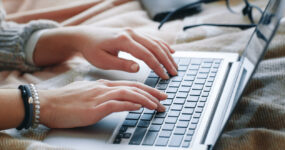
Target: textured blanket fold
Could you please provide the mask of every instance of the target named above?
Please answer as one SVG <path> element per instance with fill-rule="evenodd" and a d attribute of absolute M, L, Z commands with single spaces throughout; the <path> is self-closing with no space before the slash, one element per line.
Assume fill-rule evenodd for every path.
<path fill-rule="evenodd" d="M 191 29 L 186 31 L 182 31 L 182 27 L 186 25 L 202 23 L 249 23 L 248 19 L 240 14 L 232 14 L 226 9 L 224 0 L 208 4 L 203 6 L 203 11 L 196 15 L 187 17 L 183 20 L 177 20 L 166 23 L 160 31 L 157 30 L 158 23 L 150 20 L 147 14 L 136 0 L 63 0 L 59 1 L 55 0 L 4 0 L 4 4 L 8 14 L 8 20 L 24 23 L 34 19 L 51 19 L 57 21 L 66 26 L 79 25 L 88 25 L 96 27 L 101 27 L 120 28 L 131 27 L 139 32 L 143 32 L 161 38 L 171 44 L 173 48 L 177 50 L 238 52 L 241 53 L 244 49 L 254 29 L 242 30 L 231 28 L 207 27 L 200 27 Z M 285 88 L 285 19 L 282 19 L 280 27 L 256 73 L 253 78 L 247 90 L 233 115 L 230 119 L 223 134 L 218 142 L 217 150 L 285 150 L 285 96 L 284 92 Z M 47 68 L 42 71 L 31 74 L 14 71 L 6 71 L 0 72 L 0 88 L 15 88 L 22 83 L 35 83 L 42 89 L 52 88 L 62 86 L 76 80 L 81 80 L 83 75 L 89 72 L 87 68 L 91 65 L 79 57 L 75 58 L 61 65 Z M 42 125 L 39 129 L 32 131 L 17 131 L 13 129 L 0 132 L 0 150 L 12 149 L 14 150 L 29 149 L 64 149 L 45 144 L 41 142 L 50 130 Z M 251 2 L 264 9 L 269 0 L 252 0 Z M 243 3 L 236 1 L 232 7 L 239 8 L 243 7 Z"/>

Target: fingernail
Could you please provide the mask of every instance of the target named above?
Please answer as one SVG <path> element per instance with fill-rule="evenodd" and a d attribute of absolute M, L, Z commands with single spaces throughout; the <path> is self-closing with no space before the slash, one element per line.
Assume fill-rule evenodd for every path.
<path fill-rule="evenodd" d="M 143 106 L 139 104 L 134 104 L 135 107 L 141 108 Z"/>
<path fill-rule="evenodd" d="M 168 95 L 166 93 L 162 92 L 160 92 L 161 96 L 162 97 L 166 97 L 167 99 Z"/>
<path fill-rule="evenodd" d="M 135 63 L 136 64 L 131 65 L 131 70 L 135 72 L 137 72 L 139 69 L 139 65 Z"/>
<path fill-rule="evenodd" d="M 162 105 L 162 106 L 158 108 L 159 113 L 160 112 L 164 112 L 166 110 L 165 106 Z"/>
<path fill-rule="evenodd" d="M 165 72 L 164 73 L 164 79 L 169 79 L 169 75 Z"/>

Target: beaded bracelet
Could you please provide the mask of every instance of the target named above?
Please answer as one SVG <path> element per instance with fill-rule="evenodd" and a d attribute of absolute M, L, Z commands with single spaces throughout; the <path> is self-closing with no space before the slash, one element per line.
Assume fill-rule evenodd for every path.
<path fill-rule="evenodd" d="M 32 128 L 37 128 L 40 122 L 40 102 L 38 93 L 36 88 L 33 84 L 29 84 L 29 85 L 32 95 L 34 102 L 34 106 L 33 113 L 34 111 L 33 123 Z"/>

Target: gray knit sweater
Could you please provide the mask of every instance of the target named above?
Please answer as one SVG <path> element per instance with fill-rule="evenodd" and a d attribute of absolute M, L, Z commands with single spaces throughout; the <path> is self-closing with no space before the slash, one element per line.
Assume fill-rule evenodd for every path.
<path fill-rule="evenodd" d="M 32 21 L 26 24 L 19 24 L 11 22 L 6 22 L 5 19 L 5 12 L 3 8 L 0 0 L 0 71 L 3 70 L 18 70 L 27 72 L 31 72 L 40 69 L 28 63 L 26 57 L 24 50 L 24 48 L 32 34 L 36 31 L 44 29 L 57 27 L 60 25 L 57 23 L 52 21 L 44 20 L 40 20 Z"/>

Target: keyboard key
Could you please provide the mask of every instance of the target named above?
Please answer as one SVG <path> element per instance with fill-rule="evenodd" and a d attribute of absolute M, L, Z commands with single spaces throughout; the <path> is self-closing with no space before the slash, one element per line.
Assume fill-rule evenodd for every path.
<path fill-rule="evenodd" d="M 207 97 L 201 97 L 200 96 L 199 101 L 204 102 L 207 100 Z"/>
<path fill-rule="evenodd" d="M 203 97 L 208 97 L 209 93 L 210 92 L 204 92 L 200 95 Z"/>
<path fill-rule="evenodd" d="M 151 125 L 149 129 L 149 131 L 157 131 L 158 133 L 159 129 L 160 131 L 161 125 Z"/>
<path fill-rule="evenodd" d="M 174 110 L 181 111 L 183 107 L 183 105 L 179 105 L 173 104 L 171 108 L 171 110 Z"/>
<path fill-rule="evenodd" d="M 184 114 L 180 116 L 179 120 L 186 121 L 190 121 L 191 117 L 191 115 L 188 115 Z"/>
<path fill-rule="evenodd" d="M 207 87 L 211 87 L 213 83 L 214 82 L 208 82 L 204 85 Z"/>
<path fill-rule="evenodd" d="M 183 105 L 185 102 L 185 98 L 175 98 L 173 102 L 174 104 L 178 104 Z"/>
<path fill-rule="evenodd" d="M 192 87 L 193 90 L 202 90 L 203 89 L 203 85 L 201 84 L 194 84 Z"/>
<path fill-rule="evenodd" d="M 177 93 L 178 89 L 179 88 L 175 88 L 169 87 L 171 88 L 168 88 L 166 92 L 169 93 Z"/>
<path fill-rule="evenodd" d="M 123 122 L 123 126 L 131 127 L 135 127 L 138 121 L 136 120 L 126 120 Z"/>
<path fill-rule="evenodd" d="M 213 64 L 213 68 L 217 68 L 215 69 L 219 68 L 219 64 L 215 64 L 217 63 Z"/>
<path fill-rule="evenodd" d="M 147 128 L 149 126 L 150 122 L 151 121 L 140 120 L 138 124 L 138 127 L 142 127 Z"/>
<path fill-rule="evenodd" d="M 192 136 L 193 135 L 195 130 L 191 129 L 190 128 L 187 132 L 187 136 Z"/>
<path fill-rule="evenodd" d="M 214 77 L 210 77 L 209 79 L 208 77 L 208 81 L 213 82 L 215 78 Z"/>
<path fill-rule="evenodd" d="M 199 72 L 196 70 L 189 70 L 189 72 L 187 72 L 187 76 L 197 76 L 195 75 Z"/>
<path fill-rule="evenodd" d="M 192 136 L 191 135 L 193 135 L 192 133 L 191 135 L 188 135 L 185 137 L 184 141 L 190 142 L 192 140 Z M 193 132 L 193 133 L 195 133 Z M 188 130 L 189 131 L 189 130 Z M 192 131 L 193 131 L 193 130 Z"/>
<path fill-rule="evenodd" d="M 213 63 L 203 63 L 202 65 L 201 63 L 201 68 L 211 68 L 212 64 Z"/>
<path fill-rule="evenodd" d="M 178 121 L 177 126 L 178 127 L 183 128 L 187 128 L 189 123 L 189 121 Z"/>
<path fill-rule="evenodd" d="M 175 87 L 178 88 L 180 86 L 180 82 L 172 82 L 168 85 L 171 87 Z"/>
<path fill-rule="evenodd" d="M 128 127 L 126 126 L 121 126 L 121 129 L 120 127 L 119 133 L 123 133 L 127 131 Z"/>
<path fill-rule="evenodd" d="M 190 142 L 184 141 L 182 144 L 183 149 L 184 148 L 188 148 L 190 146 Z"/>
<path fill-rule="evenodd" d="M 145 84 L 149 86 L 154 88 L 156 85 L 158 81 L 158 78 L 147 78 L 147 81 L 146 79 Z"/>
<path fill-rule="evenodd" d="M 173 135 L 170 141 L 168 146 L 171 147 L 180 147 L 181 143 L 183 139 L 183 136 L 185 135 Z"/>
<path fill-rule="evenodd" d="M 199 71 L 199 73 L 209 73 L 210 72 L 210 68 L 200 68 Z"/>
<path fill-rule="evenodd" d="M 123 133 L 123 134 L 122 138 L 127 139 L 129 139 L 131 137 L 131 133 Z"/>
<path fill-rule="evenodd" d="M 191 129 L 195 130 L 197 125 L 198 124 L 190 124 L 189 127 L 189 129 Z"/>
<path fill-rule="evenodd" d="M 191 87 L 193 83 L 192 81 L 183 81 L 181 84 L 182 87 Z"/>
<path fill-rule="evenodd" d="M 129 113 L 126 118 L 126 119 L 131 120 L 138 120 L 140 118 L 140 114 L 133 113 Z"/>
<path fill-rule="evenodd" d="M 182 114 L 191 115 L 193 114 L 194 110 L 193 108 L 185 108 L 184 110 L 183 108 Z"/>
<path fill-rule="evenodd" d="M 200 102 L 196 105 L 199 107 L 204 107 L 205 106 L 205 102 Z"/>
<path fill-rule="evenodd" d="M 202 113 L 195 113 L 193 116 L 193 118 L 200 118 L 201 114 Z"/>
<path fill-rule="evenodd" d="M 199 121 L 199 119 L 197 118 L 193 118 L 191 121 L 192 124 L 197 124 Z"/>
<path fill-rule="evenodd" d="M 147 130 L 147 128 L 143 128 L 137 127 L 135 130 L 135 131 L 129 143 L 131 145 L 140 145 L 140 143 L 141 143 L 144 136 Z"/>
<path fill-rule="evenodd" d="M 176 57 L 173 58 L 176 64 L 179 64 L 180 60 L 180 58 Z"/>
<path fill-rule="evenodd" d="M 143 145 L 148 145 L 152 146 L 153 145 L 158 134 L 158 132 L 151 132 L 149 131 L 146 135 L 142 144 Z"/>
<path fill-rule="evenodd" d="M 189 96 L 187 99 L 187 101 L 190 101 L 197 102 L 199 98 L 199 96 Z"/>
<path fill-rule="evenodd" d="M 168 112 L 170 107 L 171 106 L 165 106 L 165 112 Z"/>
<path fill-rule="evenodd" d="M 185 87 L 183 86 L 179 88 L 179 92 L 189 92 L 191 88 L 192 87 Z"/>
<path fill-rule="evenodd" d="M 194 81 L 195 80 L 195 76 L 186 76 L 185 78 L 184 76 L 184 81 Z"/>
<path fill-rule="evenodd" d="M 151 71 L 148 77 L 151 78 L 159 78 L 159 77 L 155 72 Z"/>
<path fill-rule="evenodd" d="M 210 72 L 209 77 L 215 77 L 216 75 L 216 73 L 211 73 Z"/>
<path fill-rule="evenodd" d="M 211 68 L 211 72 L 216 73 L 217 73 L 218 69 L 213 68 L 212 70 Z"/>
<path fill-rule="evenodd" d="M 172 78 L 172 81 L 177 82 L 181 82 L 183 78 L 183 77 L 176 76 Z"/>
<path fill-rule="evenodd" d="M 159 90 L 166 90 L 168 86 L 168 84 L 158 84 L 156 88 Z"/>
<path fill-rule="evenodd" d="M 180 77 L 184 77 L 185 76 L 185 72 L 183 71 L 178 71 L 178 74 L 176 74 Z"/>
<path fill-rule="evenodd" d="M 204 74 L 200 73 L 198 75 L 197 73 L 197 78 L 200 79 L 207 79 L 208 75 L 209 74 L 206 74 L 202 73 Z"/>
<path fill-rule="evenodd" d="M 155 145 L 158 146 L 166 146 L 168 142 L 169 138 L 159 137 L 157 140 Z"/>
<path fill-rule="evenodd" d="M 165 123 L 174 124 L 176 123 L 177 119 L 177 117 L 167 117 L 165 121 Z"/>
<path fill-rule="evenodd" d="M 192 96 L 200 96 L 201 92 L 201 90 L 191 90 L 189 95 Z"/>
<path fill-rule="evenodd" d="M 203 60 L 198 58 L 196 59 L 191 59 L 191 66 L 192 64 L 196 65 L 200 65 L 202 61 Z"/>
<path fill-rule="evenodd" d="M 167 93 L 168 97 L 168 99 L 173 99 L 175 96 L 175 94 L 171 93 Z"/>
<path fill-rule="evenodd" d="M 161 104 L 166 105 L 171 105 L 172 103 L 172 99 L 167 99 L 163 101 L 161 101 Z"/>
<path fill-rule="evenodd" d="M 186 108 L 195 108 L 196 106 L 196 102 L 186 102 L 184 106 Z"/>
<path fill-rule="evenodd" d="M 174 132 L 174 135 L 184 135 L 186 131 L 186 128 L 176 128 Z"/>
<path fill-rule="evenodd" d="M 203 109 L 202 107 L 197 107 L 195 111 L 195 112 L 202 113 Z"/>
<path fill-rule="evenodd" d="M 166 112 L 157 112 L 155 116 L 155 118 L 165 118 L 167 114 Z"/>
<path fill-rule="evenodd" d="M 144 114 L 154 114 L 155 112 L 155 110 L 151 110 L 146 108 L 145 107 Z"/>
<path fill-rule="evenodd" d="M 153 115 L 151 114 L 143 114 L 141 118 L 141 120 L 151 121 L 149 120 L 151 120 Z"/>
<path fill-rule="evenodd" d="M 178 92 L 176 96 L 177 97 L 182 98 L 186 98 L 188 94 L 189 93 Z"/>
<path fill-rule="evenodd" d="M 180 113 L 180 111 L 170 111 L 168 114 L 168 116 L 173 117 L 178 117 Z"/>
<path fill-rule="evenodd" d="M 161 125 L 163 124 L 164 118 L 154 118 L 152 122 L 152 124 Z"/>
<path fill-rule="evenodd" d="M 211 88 L 212 87 L 204 87 L 203 91 L 206 92 L 210 92 Z"/>
<path fill-rule="evenodd" d="M 197 79 L 196 81 L 195 79 L 195 84 L 205 84 L 206 80 L 207 79 Z"/>
<path fill-rule="evenodd" d="M 115 138 L 114 142 L 112 143 L 116 144 L 120 144 L 121 140 L 121 138 Z"/>
<path fill-rule="evenodd" d="M 170 79 L 166 79 L 168 80 L 161 80 L 160 79 L 159 84 L 168 84 L 170 81 Z"/>
<path fill-rule="evenodd" d="M 160 133 L 159 137 L 165 137 L 169 138 L 171 135 L 172 131 L 170 131 L 162 130 Z"/>
<path fill-rule="evenodd" d="M 164 130 L 173 131 L 173 130 L 175 126 L 175 124 L 167 124 L 167 123 L 163 125 L 162 130 Z"/>
<path fill-rule="evenodd" d="M 186 66 L 180 66 L 178 67 L 178 71 L 186 71 L 188 69 L 188 65 Z"/>
<path fill-rule="evenodd" d="M 199 65 L 190 65 L 189 68 L 189 70 L 198 70 L 199 69 Z"/>

